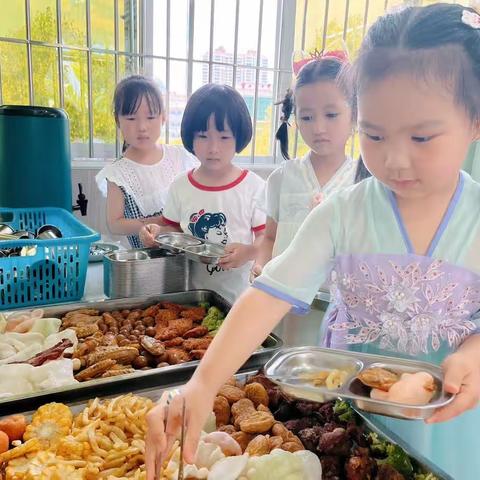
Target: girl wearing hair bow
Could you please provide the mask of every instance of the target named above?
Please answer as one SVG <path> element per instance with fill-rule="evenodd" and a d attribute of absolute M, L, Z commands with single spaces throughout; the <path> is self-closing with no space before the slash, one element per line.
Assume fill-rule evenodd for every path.
<path fill-rule="evenodd" d="M 267 217 L 266 232 L 253 271 L 253 275 L 258 275 L 269 260 L 283 252 L 288 246 L 311 209 L 325 199 L 333 192 L 353 184 L 355 175 L 355 162 L 345 155 L 345 145 L 353 130 L 353 117 L 349 102 L 351 92 L 349 86 L 338 81 L 343 67 L 348 59 L 343 51 L 332 51 L 293 63 L 293 68 L 296 78 L 293 90 L 288 90 L 282 102 L 282 122 L 275 137 L 279 140 L 282 154 L 286 161 L 270 175 L 267 184 Z M 310 149 L 303 157 L 290 159 L 288 152 L 288 123 L 291 113 L 295 113 L 295 122 L 303 139 Z"/>

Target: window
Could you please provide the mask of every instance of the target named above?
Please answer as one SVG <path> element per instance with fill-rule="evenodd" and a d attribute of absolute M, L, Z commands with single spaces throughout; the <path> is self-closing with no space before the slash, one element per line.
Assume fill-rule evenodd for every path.
<path fill-rule="evenodd" d="M 432 2 L 427 0 L 89 0 L 11 0 L 2 3 L 2 21 L 0 25 L 0 104 L 34 104 L 64 108 L 69 113 L 73 157 L 111 158 L 120 155 L 120 144 L 112 113 L 112 98 L 116 82 L 127 75 L 139 72 L 155 78 L 165 97 L 169 117 L 161 140 L 171 143 L 180 143 L 180 126 L 183 110 L 189 95 L 200 86 L 209 82 L 226 83 L 235 87 L 244 97 L 254 121 L 254 134 L 251 143 L 240 156 L 240 162 L 263 164 L 281 160 L 274 136 L 281 110 L 275 105 L 292 82 L 291 64 L 292 52 L 345 48 L 353 57 L 368 26 L 387 9 L 406 4 L 424 5 Z M 307 148 L 293 126 L 291 132 L 292 154 L 302 154 Z M 353 139 L 349 148 L 356 154 L 357 142 Z M 478 7 L 480 0 L 470 0 L 470 5 Z"/>

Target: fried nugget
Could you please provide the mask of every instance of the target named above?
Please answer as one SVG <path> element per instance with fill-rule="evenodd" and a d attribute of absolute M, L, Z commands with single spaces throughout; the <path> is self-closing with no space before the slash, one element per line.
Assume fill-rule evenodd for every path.
<path fill-rule="evenodd" d="M 209 346 L 213 339 L 212 337 L 205 337 L 201 338 L 190 338 L 186 340 L 185 339 L 184 346 L 185 350 L 189 351 L 194 350 L 206 350 Z"/>
<path fill-rule="evenodd" d="M 181 317 L 193 319 L 191 320 L 198 322 L 202 320 L 206 315 L 206 309 L 203 307 L 193 307 L 182 311 L 180 314 Z"/>
<path fill-rule="evenodd" d="M 184 336 L 182 335 L 193 328 L 193 322 L 191 319 L 187 318 L 176 318 L 178 319 L 171 320 L 169 321 L 168 328 L 173 328 L 178 330 L 179 331 L 179 335 L 177 336 Z"/>
<path fill-rule="evenodd" d="M 188 353 L 181 349 L 179 349 L 173 348 L 166 351 L 167 358 L 167 362 L 172 365 L 183 363 L 190 361 L 190 357 Z"/>
<path fill-rule="evenodd" d="M 161 302 L 161 304 L 160 305 L 162 309 L 165 309 L 173 311 L 178 315 L 179 313 L 189 307 L 185 307 L 185 306 L 170 302 Z"/>
<path fill-rule="evenodd" d="M 275 422 L 273 415 L 266 412 L 259 412 L 257 411 L 240 421 L 240 429 L 245 432 L 253 434 L 258 433 L 266 433 L 271 429 Z"/>
<path fill-rule="evenodd" d="M 201 360 L 204 356 L 206 352 L 206 350 L 201 350 L 191 350 L 189 353 L 192 359 L 199 360 Z"/>
<path fill-rule="evenodd" d="M 245 391 L 246 397 L 250 399 L 254 404 L 256 408 L 261 404 L 268 407 L 269 403 L 269 397 L 267 392 L 264 386 L 259 383 L 251 383 L 245 386 Z"/>
<path fill-rule="evenodd" d="M 208 328 L 203 326 L 198 326 L 193 328 L 186 332 L 183 336 L 185 339 L 192 338 L 198 338 L 203 337 L 209 333 Z"/>
<path fill-rule="evenodd" d="M 184 340 L 182 337 L 175 337 L 175 338 L 163 342 L 166 348 L 170 348 L 181 347 L 183 346 Z"/>
<path fill-rule="evenodd" d="M 245 398 L 245 392 L 241 389 L 240 388 L 229 385 L 223 385 L 220 389 L 218 393 L 218 395 L 222 395 L 224 397 L 228 400 L 230 404 L 234 404 L 240 400 Z"/>
<path fill-rule="evenodd" d="M 164 326 L 164 327 L 168 326 L 168 322 L 177 318 L 178 314 L 173 310 L 161 309 L 156 313 L 155 317 L 156 325 L 159 326 Z"/>
<path fill-rule="evenodd" d="M 163 328 L 157 329 L 157 333 L 154 337 L 158 340 L 163 341 L 171 340 L 177 337 L 180 337 L 179 332 L 176 328 L 170 328 L 166 327 L 168 328 Z"/>
<path fill-rule="evenodd" d="M 258 435 L 250 441 L 245 450 L 245 452 L 251 456 L 259 456 L 266 455 L 270 453 L 270 449 L 269 440 L 267 436 L 262 435 Z"/>
<path fill-rule="evenodd" d="M 216 424 L 217 428 L 221 427 L 225 425 L 229 424 L 230 420 L 231 410 L 230 405 L 228 401 L 225 397 L 219 395 L 214 399 L 213 411 L 215 415 L 216 419 Z"/>

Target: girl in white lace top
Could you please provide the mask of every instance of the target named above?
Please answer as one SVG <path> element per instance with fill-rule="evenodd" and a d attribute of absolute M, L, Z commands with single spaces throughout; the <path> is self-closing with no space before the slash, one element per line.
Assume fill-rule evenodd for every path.
<path fill-rule="evenodd" d="M 95 178 L 102 193 L 107 197 L 107 224 L 111 233 L 118 235 L 126 235 L 132 247 L 139 248 L 143 246 L 137 235 L 147 218 L 149 222 L 162 214 L 169 186 L 177 175 L 194 167 L 197 163 L 196 159 L 182 147 L 157 143 L 165 120 L 163 101 L 160 92 L 153 81 L 142 76 L 135 75 L 126 78 L 117 85 L 114 97 L 114 112 L 116 124 L 120 128 L 124 141 L 124 156 L 101 170 Z"/>

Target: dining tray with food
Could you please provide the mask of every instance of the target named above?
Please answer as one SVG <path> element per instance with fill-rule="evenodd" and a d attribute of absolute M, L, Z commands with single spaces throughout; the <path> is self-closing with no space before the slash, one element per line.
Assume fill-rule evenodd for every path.
<path fill-rule="evenodd" d="M 296 397 L 315 401 L 335 398 L 350 399 L 356 407 L 364 411 L 409 420 L 423 420 L 429 418 L 437 408 L 443 407 L 453 400 L 453 395 L 443 391 L 443 375 L 441 367 L 427 362 L 341 350 L 327 349 L 319 347 L 296 347 L 282 350 L 269 360 L 265 366 L 265 374 L 287 393 Z"/>
<path fill-rule="evenodd" d="M 56 306 L 24 312 L 10 313 L 0 323 L 0 359 L 0 408 L 3 413 L 31 409 L 51 399 L 73 400 L 99 394 L 117 393 L 132 389 L 168 385 L 174 382 L 185 381 L 190 377 L 229 310 L 230 304 L 216 293 L 205 289 L 138 298 L 112 300 Z M 243 368 L 260 368 L 282 345 L 282 341 L 272 333 L 250 358 Z"/>
<path fill-rule="evenodd" d="M 221 258 L 225 253 L 223 245 L 217 244 L 200 239 L 191 235 L 179 232 L 170 232 L 172 233 L 159 234 L 155 239 L 158 245 L 162 248 L 172 252 L 173 253 L 183 253 L 190 260 L 205 264 L 217 264 Z"/>
<path fill-rule="evenodd" d="M 204 427 L 194 464 L 183 464 L 183 478 L 217 480 L 263 480 L 267 478 L 299 480 L 353 480 L 358 478 L 408 480 L 454 480 L 400 441 L 386 429 L 379 429 L 344 401 L 315 402 L 295 399 L 287 395 L 276 385 L 255 371 L 249 371 L 229 380 L 219 391 L 215 399 L 213 413 Z M 148 389 L 113 397 L 91 398 L 88 402 L 50 403 L 41 405 L 37 410 L 0 418 L 0 478 L 7 480 L 27 480 L 42 471 L 43 478 L 74 479 L 108 478 L 145 480 L 145 451 L 146 415 L 165 390 L 161 389 Z M 177 440 L 164 460 L 159 478 L 163 480 L 177 480 L 180 467 L 180 446 Z"/>

